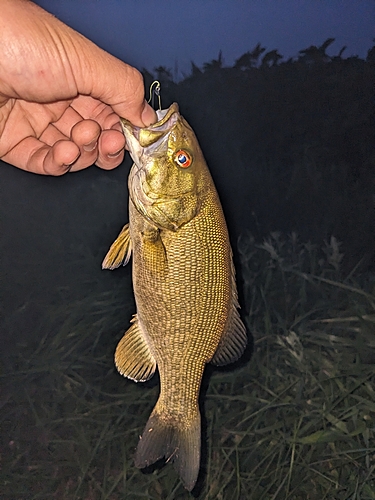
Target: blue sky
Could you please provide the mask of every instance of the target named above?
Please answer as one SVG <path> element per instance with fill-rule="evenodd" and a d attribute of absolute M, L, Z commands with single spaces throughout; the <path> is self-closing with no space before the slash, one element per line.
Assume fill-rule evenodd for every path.
<path fill-rule="evenodd" d="M 182 72 L 189 73 L 191 60 L 199 66 L 217 57 L 219 50 L 223 51 L 224 63 L 229 66 L 241 55 L 259 42 L 269 50 L 276 49 L 287 58 L 298 55 L 298 51 L 311 45 L 320 45 L 326 38 L 333 37 L 337 39 L 327 52 L 331 54 L 338 53 L 342 46 L 347 45 L 344 56 L 357 55 L 365 58 L 368 48 L 375 44 L 375 0 L 62 0 L 36 0 L 40 5 L 111 53 L 140 69 L 144 67 L 151 70 L 156 66 L 162 65 L 174 70 L 177 64 L 180 77 Z"/>

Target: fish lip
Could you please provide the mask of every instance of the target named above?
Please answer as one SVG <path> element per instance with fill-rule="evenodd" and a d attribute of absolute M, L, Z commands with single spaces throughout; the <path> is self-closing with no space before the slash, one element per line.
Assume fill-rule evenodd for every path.
<path fill-rule="evenodd" d="M 134 125 L 129 121 L 124 118 L 121 118 L 121 122 L 123 127 L 130 132 L 134 131 L 138 131 L 142 129 L 153 130 L 157 129 L 161 127 L 166 123 L 167 123 L 174 113 L 179 113 L 179 108 L 178 104 L 174 101 L 168 109 L 164 110 L 157 110 L 156 113 L 159 120 L 156 122 L 146 127 L 139 127 Z"/>
<path fill-rule="evenodd" d="M 179 111 L 179 107 L 177 103 L 172 103 L 168 109 L 164 110 L 157 110 L 156 112 L 159 119 L 157 122 L 146 127 L 141 127 L 135 126 L 129 121 L 123 118 L 120 118 L 123 131 L 129 147 L 130 153 L 138 151 L 138 156 L 140 156 L 141 152 L 140 148 L 146 149 L 150 148 L 151 152 L 155 151 L 160 145 L 176 123 L 180 116 Z"/>
<path fill-rule="evenodd" d="M 151 130 L 160 128 L 161 127 L 168 122 L 174 113 L 178 113 L 179 115 L 179 108 L 178 104 L 174 102 L 171 105 L 168 109 L 164 110 L 158 110 L 156 111 L 158 119 L 160 117 L 159 121 L 155 122 L 157 123 L 152 124 L 148 127 L 145 127 Z"/>
<path fill-rule="evenodd" d="M 127 147 L 135 165 L 138 170 L 144 170 L 144 164 L 147 160 L 142 157 L 150 157 L 157 151 L 161 152 L 167 149 L 169 134 L 180 118 L 179 107 L 177 103 L 172 103 L 168 109 L 160 110 L 156 111 L 159 120 L 155 123 L 147 127 L 141 127 L 135 126 L 129 121 L 120 117 L 122 128 L 126 141 Z"/>

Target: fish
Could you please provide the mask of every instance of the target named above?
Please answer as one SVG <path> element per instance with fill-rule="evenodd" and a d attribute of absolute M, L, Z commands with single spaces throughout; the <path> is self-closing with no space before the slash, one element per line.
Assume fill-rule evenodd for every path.
<path fill-rule="evenodd" d="M 101 267 L 112 270 L 132 260 L 132 277 L 136 308 L 130 327 L 118 344 L 115 351 L 115 364 L 120 374 L 136 382 L 148 381 L 158 368 L 160 380 L 160 391 L 158 399 L 141 436 L 135 454 L 135 467 L 145 468 L 164 458 L 166 462 L 172 462 L 186 489 L 191 491 L 196 483 L 200 467 L 201 441 L 201 419 L 198 401 L 203 373 L 207 362 L 220 366 L 237 361 L 242 355 L 247 345 L 247 332 L 240 315 L 232 252 L 226 223 L 219 197 L 194 131 L 180 113 L 176 102 L 168 108 L 157 110 L 158 122 L 140 129 L 121 117 L 122 127 L 133 163 L 129 176 L 129 223 L 125 225 L 105 256 Z"/>

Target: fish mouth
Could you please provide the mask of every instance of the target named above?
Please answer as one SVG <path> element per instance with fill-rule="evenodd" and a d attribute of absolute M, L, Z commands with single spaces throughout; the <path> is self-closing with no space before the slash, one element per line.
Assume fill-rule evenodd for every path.
<path fill-rule="evenodd" d="M 180 117 L 179 108 L 177 103 L 173 103 L 168 109 L 158 110 L 156 112 L 158 120 L 157 122 L 147 127 L 138 127 L 133 125 L 132 123 L 125 119 L 121 118 L 121 123 L 130 153 L 134 162 L 138 165 L 137 158 L 144 154 L 150 155 L 157 151 L 161 151 L 168 138 L 169 133 Z"/>

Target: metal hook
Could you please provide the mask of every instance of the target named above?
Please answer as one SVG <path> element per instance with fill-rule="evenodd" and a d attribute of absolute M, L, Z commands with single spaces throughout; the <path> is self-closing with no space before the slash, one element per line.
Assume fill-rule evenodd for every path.
<path fill-rule="evenodd" d="M 150 96 L 148 101 L 147 101 L 149 104 L 151 100 L 151 105 L 154 109 L 154 102 L 155 94 L 158 98 L 159 112 L 161 109 L 161 99 L 160 94 L 161 86 L 159 81 L 156 80 L 151 84 L 150 89 Z"/>

